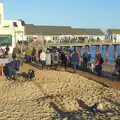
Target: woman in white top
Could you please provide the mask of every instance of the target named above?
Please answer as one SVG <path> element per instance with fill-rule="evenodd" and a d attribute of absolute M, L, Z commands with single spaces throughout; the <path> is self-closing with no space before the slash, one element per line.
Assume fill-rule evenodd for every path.
<path fill-rule="evenodd" d="M 46 61 L 46 54 L 43 50 L 42 53 L 40 55 L 41 65 L 42 63 L 42 69 L 46 68 L 45 67 Z"/>
<path fill-rule="evenodd" d="M 50 51 L 47 51 L 46 58 L 46 66 L 49 67 L 51 66 L 51 55 Z"/>

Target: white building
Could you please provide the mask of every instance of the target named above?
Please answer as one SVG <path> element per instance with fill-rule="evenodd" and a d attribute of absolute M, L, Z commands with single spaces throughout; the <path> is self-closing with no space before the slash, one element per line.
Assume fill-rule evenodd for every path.
<path fill-rule="evenodd" d="M 96 41 L 99 40 L 105 40 L 105 34 L 99 29 L 83 29 L 73 28 L 74 39 L 75 38 L 77 40 L 84 40 L 82 39 L 87 40 L 92 40 Z"/>
<path fill-rule="evenodd" d="M 108 29 L 106 33 L 107 39 L 112 41 L 113 42 L 120 42 L 120 29 Z"/>
<path fill-rule="evenodd" d="M 17 20 L 5 20 L 4 17 L 4 8 L 3 3 L 0 2 L 0 45 L 3 45 L 8 44 L 12 47 L 10 47 L 11 49 L 11 53 L 13 49 L 16 45 L 16 43 L 18 40 L 22 40 L 25 39 L 24 31 L 24 27 L 22 26 L 21 21 Z M 13 22 L 17 24 L 17 27 L 14 27 Z"/>
<path fill-rule="evenodd" d="M 25 27 L 25 33 L 28 39 L 29 40 L 33 39 L 34 36 L 42 36 L 44 40 L 48 41 L 48 42 L 52 41 L 50 42 L 59 42 L 64 39 L 66 38 L 67 39 L 71 38 L 73 33 L 72 32 L 72 28 L 69 26 L 38 26 L 31 24 L 26 24 Z"/>

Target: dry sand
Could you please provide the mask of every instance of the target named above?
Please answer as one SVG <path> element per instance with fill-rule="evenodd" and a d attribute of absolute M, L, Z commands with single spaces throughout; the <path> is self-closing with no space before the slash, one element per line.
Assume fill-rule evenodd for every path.
<path fill-rule="evenodd" d="M 30 80 L 24 81 L 8 81 L 3 78 L 1 78 L 0 83 L 0 120 L 60 120 L 62 119 L 77 120 L 120 120 L 120 91 L 110 88 L 103 87 L 103 86 L 93 81 L 75 74 L 65 72 L 61 72 L 50 70 L 46 70 L 40 71 L 42 70 L 35 69 L 36 71 L 36 76 L 35 80 L 29 81 Z M 90 106 L 96 103 L 101 103 L 104 107 L 104 113 L 97 113 L 96 115 L 83 108 L 77 103 L 77 99 L 80 100 L 84 101 L 88 106 Z M 60 109 L 54 109 L 50 106 L 50 102 L 54 102 L 59 108 Z M 25 71 L 29 69 L 30 69 L 30 65 L 24 65 L 24 66 L 21 71 Z M 112 112 L 110 111 L 107 112 L 106 110 L 112 110 Z"/>

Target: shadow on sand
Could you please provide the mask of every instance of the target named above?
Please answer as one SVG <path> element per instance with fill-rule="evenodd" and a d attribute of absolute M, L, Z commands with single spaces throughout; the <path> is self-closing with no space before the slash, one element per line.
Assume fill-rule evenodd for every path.
<path fill-rule="evenodd" d="M 115 116 L 119 116 L 120 114 L 116 114 L 115 112 L 117 111 L 109 110 L 100 111 L 102 110 L 97 110 L 97 104 L 92 105 L 94 106 L 89 106 L 86 104 L 85 103 L 85 102 L 81 100 L 77 100 L 77 102 L 82 109 L 80 109 L 76 111 L 74 111 L 66 112 L 60 109 L 54 102 L 50 102 L 49 105 L 50 103 L 50 107 L 51 107 L 56 111 L 56 115 L 55 112 L 52 118 L 52 120 L 57 120 L 55 119 L 63 120 L 65 118 L 68 120 L 93 120 L 95 117 L 96 119 L 99 114 L 100 118 L 101 119 L 110 120 L 111 117 Z M 98 118 L 99 120 L 99 117 Z"/>

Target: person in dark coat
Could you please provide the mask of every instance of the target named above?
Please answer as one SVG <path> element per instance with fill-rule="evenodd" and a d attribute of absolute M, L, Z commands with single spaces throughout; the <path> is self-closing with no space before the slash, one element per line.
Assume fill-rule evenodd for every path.
<path fill-rule="evenodd" d="M 19 60 L 14 60 L 11 62 L 6 64 L 4 68 L 3 72 L 6 77 L 6 78 L 10 80 L 11 79 L 15 79 L 15 77 L 18 70 L 19 72 L 20 66 L 22 66 L 23 65 L 21 61 Z"/>
<path fill-rule="evenodd" d="M 87 68 L 88 61 L 89 57 L 88 59 L 88 53 L 86 51 L 85 54 L 84 52 L 82 56 L 83 60 L 83 67 L 86 68 Z"/>
<path fill-rule="evenodd" d="M 65 68 L 65 72 L 67 68 L 67 57 L 63 51 L 61 54 L 62 66 L 63 64 Z"/>
<path fill-rule="evenodd" d="M 102 66 L 104 62 L 104 60 L 102 56 L 102 53 L 101 55 L 100 53 L 96 55 L 96 65 L 95 70 L 99 76 L 100 75 L 102 74 Z"/>
<path fill-rule="evenodd" d="M 115 69 L 113 73 L 119 72 L 117 71 L 120 70 L 120 56 L 118 56 L 115 63 L 117 63 L 115 65 Z"/>
<path fill-rule="evenodd" d="M 6 47 L 6 55 L 8 55 L 9 49 L 10 51 L 8 44 Z"/>
<path fill-rule="evenodd" d="M 36 51 L 35 46 L 32 51 L 32 62 L 36 62 Z"/>
<path fill-rule="evenodd" d="M 74 73 L 76 72 L 78 61 L 78 55 L 76 51 L 74 51 L 74 53 L 72 55 L 72 62 Z"/>

